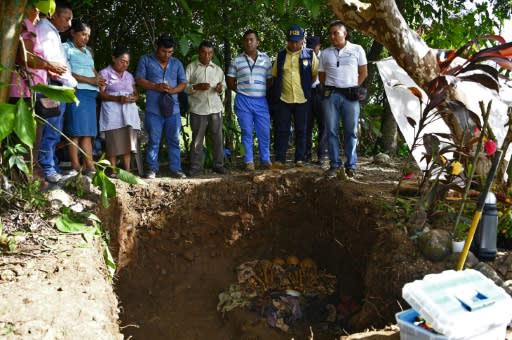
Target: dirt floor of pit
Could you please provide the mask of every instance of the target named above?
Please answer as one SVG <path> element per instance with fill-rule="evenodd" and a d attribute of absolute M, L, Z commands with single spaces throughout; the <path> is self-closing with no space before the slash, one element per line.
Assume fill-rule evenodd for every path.
<path fill-rule="evenodd" d="M 310 335 L 309 324 L 299 324 L 287 333 L 271 328 L 255 313 L 239 308 L 223 315 L 217 311 L 218 295 L 236 281 L 235 268 L 244 261 L 293 255 L 313 258 L 321 268 L 338 276 L 338 294 L 352 297 L 361 302 L 363 310 L 345 326 L 348 331 L 357 331 L 370 327 L 381 327 L 394 322 L 394 313 L 400 310 L 400 291 L 402 284 L 418 277 L 429 270 L 429 265 L 408 273 L 411 267 L 395 267 L 414 252 L 414 248 L 402 231 L 386 222 L 382 203 L 392 199 L 392 188 L 398 173 L 394 168 L 366 163 L 355 182 L 325 179 L 322 168 L 314 166 L 278 171 L 258 171 L 252 174 L 237 173 L 226 176 L 207 175 L 184 181 L 165 179 L 150 182 L 148 187 L 125 187 L 117 202 L 101 216 L 113 232 L 120 269 L 116 287 L 121 303 L 123 333 L 136 339 L 202 339 L 206 335 L 211 339 L 294 339 L 306 339 Z M 341 329 L 325 331 L 322 324 L 313 326 L 314 339 L 331 339 L 343 333 Z"/>

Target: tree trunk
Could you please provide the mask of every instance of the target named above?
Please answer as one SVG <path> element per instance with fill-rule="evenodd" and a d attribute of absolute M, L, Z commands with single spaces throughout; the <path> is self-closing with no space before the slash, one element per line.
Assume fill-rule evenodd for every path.
<path fill-rule="evenodd" d="M 439 68 L 437 64 L 435 51 L 428 47 L 425 42 L 420 39 L 416 32 L 410 29 L 400 12 L 394 0 L 369 0 L 365 2 L 357 0 L 328 0 L 329 4 L 337 16 L 347 24 L 384 45 L 397 62 L 421 88 L 427 89 L 428 82 L 439 75 Z M 462 139 L 462 132 L 456 117 L 452 115 L 444 115 L 443 118 L 458 142 Z"/>
<path fill-rule="evenodd" d="M 386 99 L 384 102 L 385 111 L 382 118 L 382 122 L 381 131 L 382 135 L 379 140 L 379 144 L 385 152 L 391 155 L 396 154 L 397 150 L 397 136 L 398 130 L 397 125 L 388 102 Z"/>
<path fill-rule="evenodd" d="M 230 126 L 234 126 L 234 117 L 232 105 L 232 93 L 230 89 L 226 89 L 225 94 L 225 104 L 224 102 L 225 110 L 225 125 Z M 232 58 L 231 49 L 231 44 L 228 38 L 224 38 L 224 71 L 227 75 Z M 225 144 L 227 148 L 229 148 L 233 153 L 234 149 L 234 141 L 232 133 L 227 133 L 229 134 L 225 134 Z"/>
<path fill-rule="evenodd" d="M 27 0 L 9 0 L 7 1 L 2 1 L 0 5 L 0 31 L 2 34 L 0 37 L 0 65 L 3 66 L 4 70 L 0 72 L 0 83 L 10 84 L 12 70 L 14 67 L 15 62 L 20 30 L 20 25 L 23 18 L 24 12 L 27 2 Z M 9 93 L 9 87 L 0 87 L 0 103 L 4 103 L 8 101 Z"/>

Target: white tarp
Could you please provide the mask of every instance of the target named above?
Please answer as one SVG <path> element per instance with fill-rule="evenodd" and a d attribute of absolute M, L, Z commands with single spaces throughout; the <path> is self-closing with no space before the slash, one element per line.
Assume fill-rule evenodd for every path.
<path fill-rule="evenodd" d="M 407 116 L 418 122 L 420 115 L 427 101 L 427 97 L 425 93 L 396 62 L 393 58 L 389 57 L 376 63 L 380 74 L 392 113 L 409 147 L 411 149 L 416 131 L 407 120 Z M 507 112 L 508 106 L 512 105 L 512 84 L 507 85 L 503 80 L 500 84 L 500 94 L 486 88 L 479 84 L 471 82 L 459 82 L 456 87 L 457 99 L 464 103 L 468 109 L 481 116 L 479 101 L 483 101 L 486 107 L 488 102 L 492 99 L 491 113 L 489 119 L 489 123 L 496 136 L 498 147 L 501 147 L 508 129 L 505 125 L 508 121 Z M 440 133 L 450 133 L 449 128 L 441 118 L 425 127 L 422 134 L 435 132 Z M 425 161 L 420 162 L 425 150 L 422 144 L 413 151 L 413 156 L 420 168 L 425 169 Z M 423 106 L 421 106 L 418 98 L 409 91 L 407 87 L 417 87 L 423 95 Z M 504 158 L 508 160 L 512 152 L 510 148 Z"/>

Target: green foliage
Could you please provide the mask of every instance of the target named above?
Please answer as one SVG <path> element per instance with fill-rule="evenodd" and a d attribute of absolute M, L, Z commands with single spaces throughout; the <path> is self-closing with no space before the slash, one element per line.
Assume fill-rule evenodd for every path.
<path fill-rule="evenodd" d="M 0 113 L 2 116 L 2 120 L 0 124 L 0 141 L 4 140 L 4 139 L 14 131 L 15 120 L 16 116 L 16 105 L 3 103 L 0 103 Z"/>
<path fill-rule="evenodd" d="M 33 114 L 32 110 L 29 109 L 25 101 L 20 98 L 16 104 L 16 118 L 14 124 L 14 131 L 18 138 L 26 145 L 30 147 L 34 144 L 35 139 L 36 135 L 36 123 Z"/>
<path fill-rule="evenodd" d="M 17 245 L 16 241 L 12 235 L 5 234 L 3 231 L 3 224 L 0 219 L 0 254 L 2 249 L 4 249 L 8 251 L 12 251 L 16 249 Z"/>
<path fill-rule="evenodd" d="M 42 94 L 47 97 L 62 102 L 69 103 L 73 103 L 79 104 L 79 101 L 75 95 L 75 89 L 68 87 L 51 85 L 37 84 L 38 85 L 31 86 L 31 90 Z"/>
<path fill-rule="evenodd" d="M 360 124 L 360 131 L 358 140 L 359 142 L 359 148 L 363 150 L 364 154 L 369 155 L 376 154 L 381 150 L 377 140 L 382 136 L 381 130 L 382 124 L 382 118 L 385 109 L 382 105 L 372 104 L 368 104 L 361 107 Z"/>
<path fill-rule="evenodd" d="M 13 323 L 7 322 L 2 322 L 2 329 L 0 329 L 0 336 L 7 336 L 15 332 L 15 328 Z"/>
<path fill-rule="evenodd" d="M 475 36 L 492 33 L 496 27 L 500 27 L 505 19 L 510 17 L 512 5 L 510 1 L 492 0 L 477 2 L 479 1 L 453 0 L 439 0 L 435 2 L 422 0 L 414 0 L 412 1 L 402 1 L 403 7 L 402 12 L 407 23 L 414 29 L 418 29 L 421 37 L 426 41 L 428 45 L 434 48 L 454 48 L 461 45 Z"/>
<path fill-rule="evenodd" d="M 498 199 L 497 205 L 498 211 L 498 234 L 502 236 L 503 238 L 508 239 L 512 239 L 512 192 L 506 193 L 508 194 L 499 193 L 496 195 Z"/>
<path fill-rule="evenodd" d="M 411 152 L 411 151 L 408 146 L 408 144 L 404 142 L 405 143 L 402 143 L 398 149 L 397 153 L 400 158 L 404 159 L 408 157 Z"/>
<path fill-rule="evenodd" d="M 29 170 L 23 156 L 29 151 L 21 144 L 11 145 L 7 144 L 3 154 L 4 159 L 6 159 L 8 163 L 9 169 L 13 169 L 16 168 L 21 171 L 27 175 L 29 174 Z"/>
<path fill-rule="evenodd" d="M 104 255 L 103 253 L 105 263 L 108 271 L 109 277 L 112 278 L 116 269 L 116 265 L 110 252 L 107 243 L 109 238 L 107 234 L 103 232 L 101 221 L 97 216 L 89 212 L 77 213 L 73 212 L 68 208 L 64 208 L 63 212 L 55 221 L 55 226 L 60 232 L 70 234 L 80 234 L 89 245 L 96 237 L 102 237 L 103 243 Z"/>

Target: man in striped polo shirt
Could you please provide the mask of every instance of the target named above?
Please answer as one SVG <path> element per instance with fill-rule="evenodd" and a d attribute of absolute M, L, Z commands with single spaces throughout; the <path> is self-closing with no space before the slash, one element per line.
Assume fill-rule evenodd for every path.
<path fill-rule="evenodd" d="M 272 77 L 271 72 L 272 64 L 269 58 L 265 53 L 258 51 L 259 41 L 257 32 L 253 30 L 249 30 L 244 33 L 243 44 L 244 52 L 233 59 L 229 68 L 226 78 L 227 85 L 229 89 L 236 92 L 234 107 L 242 133 L 242 141 L 245 151 L 244 161 L 245 165 L 245 169 L 251 171 L 255 169 L 253 155 L 253 126 L 258 139 L 259 153 L 262 168 L 271 169 L 270 154 L 270 119 L 269 110 L 266 98 L 266 89 L 270 84 Z"/>

